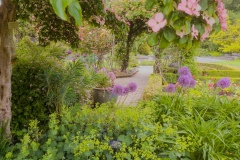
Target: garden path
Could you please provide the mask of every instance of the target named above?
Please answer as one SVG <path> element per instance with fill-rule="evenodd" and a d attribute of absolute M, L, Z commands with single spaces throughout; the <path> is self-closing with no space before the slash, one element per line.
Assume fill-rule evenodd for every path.
<path fill-rule="evenodd" d="M 148 80 L 149 75 L 153 73 L 153 67 L 151 66 L 139 66 L 139 71 L 134 75 L 132 77 L 118 78 L 115 80 L 115 84 L 117 84 L 125 86 L 130 82 L 134 82 L 136 83 L 138 87 L 136 92 L 130 93 L 128 95 L 126 98 L 126 99 L 123 97 L 119 97 L 118 99 L 118 103 L 124 103 L 126 105 L 136 105 L 139 100 L 141 100 L 143 93 L 145 87 L 146 87 Z"/>

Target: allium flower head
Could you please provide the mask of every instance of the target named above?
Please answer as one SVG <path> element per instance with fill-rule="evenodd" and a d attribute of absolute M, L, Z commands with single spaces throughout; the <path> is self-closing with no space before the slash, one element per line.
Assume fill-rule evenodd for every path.
<path fill-rule="evenodd" d="M 168 92 L 174 93 L 176 89 L 176 88 L 175 84 L 168 84 L 165 89 L 167 93 Z"/>
<path fill-rule="evenodd" d="M 130 82 L 128 85 L 129 91 L 131 92 L 135 92 L 137 89 L 137 84 L 133 82 Z"/>
<path fill-rule="evenodd" d="M 124 87 L 120 85 L 115 85 L 112 89 L 112 93 L 115 95 L 121 96 L 122 94 L 123 96 L 124 91 Z"/>
<path fill-rule="evenodd" d="M 181 75 L 178 80 L 178 84 L 182 86 L 183 87 L 189 87 L 190 83 L 192 79 L 192 78 L 187 75 Z"/>
<path fill-rule="evenodd" d="M 112 72 L 108 72 L 108 77 L 112 80 L 110 81 L 114 81 L 116 78 L 115 74 Z"/>
<path fill-rule="evenodd" d="M 196 81 L 193 79 L 191 79 L 189 86 L 189 88 L 194 88 L 196 84 Z"/>
<path fill-rule="evenodd" d="M 178 72 L 178 73 L 181 77 L 183 75 L 192 77 L 190 76 L 192 76 L 188 67 L 183 67 L 179 69 Z"/>
<path fill-rule="evenodd" d="M 124 90 L 123 95 L 126 95 L 130 92 L 129 87 L 124 87 Z"/>
<path fill-rule="evenodd" d="M 72 51 L 71 50 L 67 50 L 66 52 L 68 55 L 72 53 Z"/>
<path fill-rule="evenodd" d="M 225 88 L 229 87 L 231 83 L 229 78 L 224 78 L 220 79 L 217 83 L 217 87 L 224 89 Z"/>

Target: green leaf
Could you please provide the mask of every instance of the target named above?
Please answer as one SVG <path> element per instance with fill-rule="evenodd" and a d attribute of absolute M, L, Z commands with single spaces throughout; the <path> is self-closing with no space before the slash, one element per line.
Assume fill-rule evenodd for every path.
<path fill-rule="evenodd" d="M 187 42 L 188 38 L 188 36 L 184 36 L 184 37 L 179 39 L 179 44 L 183 44 Z"/>
<path fill-rule="evenodd" d="M 211 15 L 214 13 L 214 6 L 212 5 L 211 4 L 208 8 L 208 14 Z"/>
<path fill-rule="evenodd" d="M 169 1 L 167 4 L 167 6 L 166 4 L 163 10 L 164 15 L 167 15 L 165 16 L 169 15 L 169 14 L 173 9 L 173 5 L 172 1 Z"/>
<path fill-rule="evenodd" d="M 186 34 L 189 34 L 191 31 L 191 20 L 186 20 L 185 24 L 185 28 Z"/>
<path fill-rule="evenodd" d="M 156 0 L 146 0 L 145 6 L 146 10 L 151 10 L 156 2 Z"/>
<path fill-rule="evenodd" d="M 154 33 L 153 33 L 148 37 L 147 42 L 149 46 L 153 46 L 157 45 L 158 41 L 158 34 Z"/>
<path fill-rule="evenodd" d="M 163 33 L 165 38 L 169 41 L 167 42 L 172 42 L 176 37 L 175 30 L 171 28 L 165 28 Z"/>
<path fill-rule="evenodd" d="M 66 7 L 73 2 L 71 1 L 73 0 L 50 0 L 50 4 L 51 4 L 53 8 L 55 13 L 62 19 L 68 21 L 68 17 L 66 13 L 65 12 Z"/>
<path fill-rule="evenodd" d="M 188 39 L 188 43 L 187 44 L 186 49 L 190 49 L 192 46 L 192 40 L 190 39 Z"/>
<path fill-rule="evenodd" d="M 204 11 L 208 8 L 208 0 L 200 0 L 199 5 L 201 6 L 201 10 Z"/>
<path fill-rule="evenodd" d="M 199 31 L 200 35 L 203 35 L 205 31 L 205 27 L 204 24 L 200 23 L 196 23 L 195 26 L 195 28 Z"/>
<path fill-rule="evenodd" d="M 118 140 L 123 142 L 124 143 L 128 146 L 130 146 L 130 145 L 132 142 L 132 137 L 131 139 L 130 135 L 120 135 L 118 138 Z"/>
<path fill-rule="evenodd" d="M 164 49 L 170 46 L 171 43 L 167 41 L 165 37 L 163 35 L 161 38 L 159 47 L 162 49 Z"/>
<path fill-rule="evenodd" d="M 68 11 L 71 16 L 75 19 L 75 22 L 76 26 L 80 26 L 82 23 L 82 10 L 80 5 L 78 1 L 76 0 L 74 0 L 68 7 Z"/>
<path fill-rule="evenodd" d="M 183 18 L 179 19 L 177 19 L 173 24 L 173 28 L 176 30 L 182 29 L 180 28 L 185 25 L 185 19 Z"/>

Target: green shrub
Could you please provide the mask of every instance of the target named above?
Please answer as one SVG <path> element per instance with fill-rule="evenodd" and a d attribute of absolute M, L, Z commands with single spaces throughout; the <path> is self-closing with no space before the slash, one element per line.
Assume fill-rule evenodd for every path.
<path fill-rule="evenodd" d="M 199 70 L 234 70 L 232 68 L 217 64 L 205 63 L 198 63 L 198 66 Z"/>
<path fill-rule="evenodd" d="M 171 117 L 167 117 L 163 118 L 168 125 L 161 125 L 154 122 L 154 117 L 152 117 L 154 111 L 150 108 L 128 107 L 113 107 L 112 104 L 107 104 L 95 109 L 87 107 L 77 107 L 65 108 L 59 118 L 54 113 L 50 117 L 49 126 L 49 131 L 45 133 L 40 132 L 37 127 L 38 121 L 32 121 L 29 126 L 28 132 L 24 137 L 21 142 L 13 147 L 12 150 L 4 156 L 8 159 L 88 159 L 148 159 L 169 158 L 169 152 L 178 153 L 178 148 L 174 144 L 179 145 L 176 141 L 178 136 L 177 129 L 171 122 L 172 121 Z M 111 140 L 119 141 L 120 144 L 111 147 L 110 144 Z M 172 151 L 168 151 L 170 147 Z"/>
<path fill-rule="evenodd" d="M 148 79 L 148 81 L 147 85 L 144 89 L 143 96 L 143 100 L 145 100 L 150 98 L 162 91 L 162 77 L 160 75 L 156 74 L 151 74 Z"/>
<path fill-rule="evenodd" d="M 176 83 L 177 81 L 178 75 L 173 73 L 164 73 L 163 76 L 167 83 Z"/>
<path fill-rule="evenodd" d="M 153 61 L 143 60 L 145 61 L 140 61 L 139 65 L 142 66 L 153 66 L 155 62 Z"/>
<path fill-rule="evenodd" d="M 214 77 L 229 77 L 236 78 L 240 78 L 240 71 L 230 70 L 203 70 L 202 72 L 202 76 L 206 76 L 211 77 L 211 76 Z"/>
<path fill-rule="evenodd" d="M 178 69 L 169 67 L 165 67 L 167 68 L 163 68 L 163 73 L 175 73 L 175 75 L 178 71 Z"/>
<path fill-rule="evenodd" d="M 34 119 L 38 119 L 41 129 L 45 129 L 46 125 L 49 120 L 48 115 L 56 111 L 61 113 L 61 106 L 64 105 L 69 106 L 74 104 L 82 100 L 86 99 L 86 89 L 90 88 L 91 83 L 89 82 L 88 73 L 84 69 L 83 64 L 79 61 L 69 63 L 61 61 L 54 57 L 46 56 L 45 50 L 36 46 L 32 42 L 27 42 L 27 46 L 25 41 L 17 48 L 22 51 L 18 51 L 17 59 L 13 67 L 12 84 L 12 122 L 11 127 L 13 134 L 14 138 L 18 139 L 22 134 L 23 128 L 27 129 L 27 126 L 30 120 Z M 30 52 L 27 54 L 23 53 L 26 51 Z M 24 47 L 24 50 L 20 49 Z M 39 50 L 37 51 L 37 47 Z M 40 52 L 37 54 L 35 53 Z"/>
<path fill-rule="evenodd" d="M 144 43 L 143 44 L 139 46 L 138 50 L 139 54 L 145 55 L 149 55 L 149 54 L 151 51 L 151 49 L 146 42 Z"/>
<path fill-rule="evenodd" d="M 215 51 L 211 51 L 209 52 L 210 56 L 215 57 L 219 57 L 223 55 L 219 52 Z"/>

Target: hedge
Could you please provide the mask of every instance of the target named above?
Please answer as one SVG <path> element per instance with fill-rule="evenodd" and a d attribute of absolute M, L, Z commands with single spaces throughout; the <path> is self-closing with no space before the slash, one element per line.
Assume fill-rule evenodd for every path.
<path fill-rule="evenodd" d="M 199 76 L 199 80 L 203 80 L 204 81 L 208 80 L 212 80 L 216 81 L 224 77 L 217 77 L 211 76 L 213 77 L 205 76 Z M 240 82 L 240 78 L 236 78 L 230 77 L 231 82 Z"/>
<path fill-rule="evenodd" d="M 229 77 L 236 78 L 240 78 L 240 71 L 232 70 L 220 70 L 222 71 L 216 70 L 203 70 L 202 72 L 202 76 L 206 76 L 211 77 L 209 76 L 216 77 Z"/>
<path fill-rule="evenodd" d="M 205 63 L 198 63 L 198 67 L 203 69 L 204 70 L 235 70 L 229 67 L 217 64 Z"/>
<path fill-rule="evenodd" d="M 153 74 L 149 76 L 148 83 L 145 89 L 144 88 L 143 96 L 143 100 L 149 99 L 151 98 L 162 90 L 162 77 L 156 74 Z"/>

